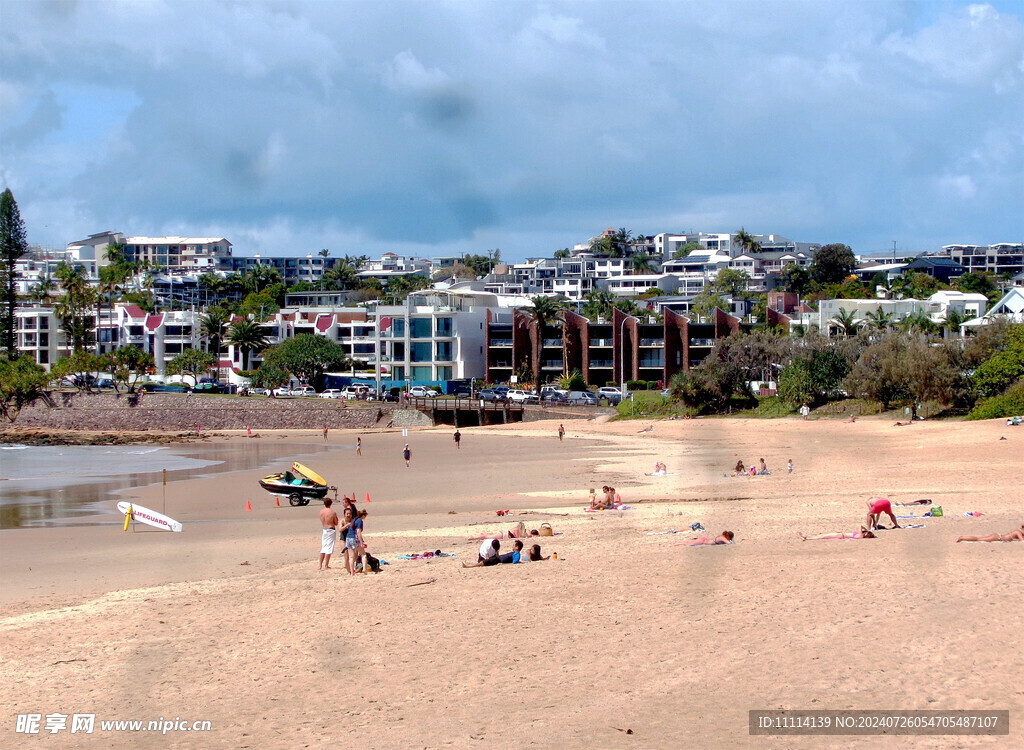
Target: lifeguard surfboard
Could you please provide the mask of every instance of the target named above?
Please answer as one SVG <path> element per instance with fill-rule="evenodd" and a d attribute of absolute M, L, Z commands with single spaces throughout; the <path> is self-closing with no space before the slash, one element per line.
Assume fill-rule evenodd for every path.
<path fill-rule="evenodd" d="M 125 530 L 127 530 L 129 517 L 133 520 L 153 526 L 159 529 L 175 532 L 180 532 L 184 529 L 181 523 L 167 516 L 153 510 L 131 503 L 122 501 L 117 503 L 117 508 L 120 513 L 125 515 Z"/>

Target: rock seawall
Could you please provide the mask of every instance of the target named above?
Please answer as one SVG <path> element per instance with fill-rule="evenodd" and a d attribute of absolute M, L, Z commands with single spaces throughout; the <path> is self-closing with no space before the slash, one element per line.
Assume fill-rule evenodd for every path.
<path fill-rule="evenodd" d="M 56 430 L 112 430 L 169 432 L 195 429 L 197 424 L 204 429 L 273 429 L 370 428 L 376 426 L 417 426 L 423 423 L 417 417 L 430 418 L 412 410 L 397 408 L 392 404 L 361 403 L 354 405 L 337 400 L 218 396 L 151 393 L 138 397 L 127 394 L 93 394 L 64 393 L 53 395 L 58 408 L 50 408 L 38 401 L 24 408 L 13 427 L 19 429 L 40 428 Z"/>

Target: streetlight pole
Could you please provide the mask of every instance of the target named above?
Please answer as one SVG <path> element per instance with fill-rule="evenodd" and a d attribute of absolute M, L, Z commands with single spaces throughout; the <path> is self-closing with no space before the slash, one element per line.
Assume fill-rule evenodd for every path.
<path fill-rule="evenodd" d="M 625 324 L 634 316 L 625 316 L 620 326 L 620 339 L 619 343 L 620 365 L 620 389 L 622 398 L 626 398 L 625 354 L 624 356 L 623 346 L 625 342 L 624 333 Z"/>

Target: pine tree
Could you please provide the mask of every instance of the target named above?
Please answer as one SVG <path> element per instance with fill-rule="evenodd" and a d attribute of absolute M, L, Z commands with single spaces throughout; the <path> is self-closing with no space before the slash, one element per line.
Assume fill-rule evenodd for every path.
<path fill-rule="evenodd" d="M 9 359 L 16 359 L 15 311 L 17 302 L 15 262 L 27 251 L 26 231 L 16 202 L 9 187 L 0 196 L 0 284 L 3 297 L 0 309 L 0 345 Z"/>

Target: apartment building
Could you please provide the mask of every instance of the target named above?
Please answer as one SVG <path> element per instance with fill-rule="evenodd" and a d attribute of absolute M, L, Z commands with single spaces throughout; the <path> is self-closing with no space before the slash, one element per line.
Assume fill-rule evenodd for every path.
<path fill-rule="evenodd" d="M 996 274 L 1016 274 L 1024 271 L 1024 243 L 999 243 L 985 246 L 961 244 L 945 245 L 937 256 L 948 257 L 963 267 L 966 272 L 986 272 Z"/>
<path fill-rule="evenodd" d="M 172 269 L 219 269 L 232 255 L 232 245 L 227 239 L 171 236 L 162 237 L 130 236 L 123 239 L 125 256 L 129 262 L 148 262 L 151 266 Z"/>

